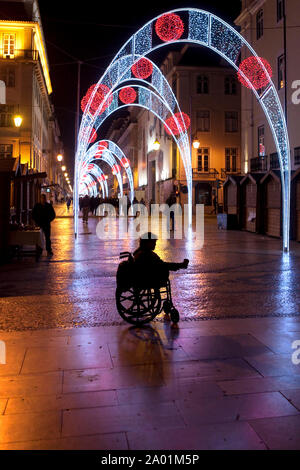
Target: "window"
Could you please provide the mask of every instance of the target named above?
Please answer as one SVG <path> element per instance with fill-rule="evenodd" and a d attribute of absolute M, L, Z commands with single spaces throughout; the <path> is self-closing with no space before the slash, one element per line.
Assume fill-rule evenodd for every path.
<path fill-rule="evenodd" d="M 277 0 L 277 21 L 279 22 L 284 17 L 285 11 L 285 0 Z"/>
<path fill-rule="evenodd" d="M 237 170 L 237 155 L 238 149 L 236 148 L 226 148 L 225 151 L 225 168 L 226 172 L 236 172 Z"/>
<path fill-rule="evenodd" d="M 15 69 L 13 68 L 1 67 L 0 72 L 0 80 L 4 81 L 7 88 L 11 88 L 15 87 Z"/>
<path fill-rule="evenodd" d="M 225 132 L 231 133 L 236 132 L 238 132 L 238 112 L 232 111 L 234 112 L 225 112 Z"/>
<path fill-rule="evenodd" d="M 15 34 L 7 34 L 6 32 L 3 36 L 3 57 L 6 58 L 13 58 L 15 53 Z"/>
<path fill-rule="evenodd" d="M 208 111 L 197 111 L 197 116 L 196 114 L 197 120 L 197 131 L 202 132 L 210 132 L 210 112 Z"/>
<path fill-rule="evenodd" d="M 294 161 L 295 165 L 300 165 L 300 147 L 296 147 L 294 150 Z"/>
<path fill-rule="evenodd" d="M 208 94 L 209 92 L 209 80 L 207 76 L 203 75 L 199 75 L 197 78 L 197 94 Z"/>
<path fill-rule="evenodd" d="M 279 90 L 285 87 L 285 58 L 284 54 L 279 57 L 278 58 L 278 90 Z"/>
<path fill-rule="evenodd" d="M 13 127 L 14 123 L 13 122 L 14 106 L 5 105 L 1 105 L 0 108 L 0 127 Z"/>
<path fill-rule="evenodd" d="M 259 157 L 264 157 L 265 155 L 265 129 L 263 124 L 262 126 L 258 127 L 258 153 Z"/>
<path fill-rule="evenodd" d="M 198 171 L 201 172 L 209 172 L 209 149 L 207 148 L 199 148 L 198 151 Z"/>
<path fill-rule="evenodd" d="M 236 80 L 234 76 L 229 76 L 225 77 L 225 95 L 236 95 L 237 93 L 237 84 Z"/>
<path fill-rule="evenodd" d="M 271 154 L 270 155 L 270 169 L 278 169 L 280 167 L 279 162 L 278 153 L 276 152 Z"/>
<path fill-rule="evenodd" d="M 0 159 L 12 158 L 13 154 L 13 145 L 0 144 Z"/>
<path fill-rule="evenodd" d="M 256 22 L 257 40 L 259 40 L 263 35 L 264 28 L 263 15 L 263 9 L 259 10 L 256 16 Z"/>

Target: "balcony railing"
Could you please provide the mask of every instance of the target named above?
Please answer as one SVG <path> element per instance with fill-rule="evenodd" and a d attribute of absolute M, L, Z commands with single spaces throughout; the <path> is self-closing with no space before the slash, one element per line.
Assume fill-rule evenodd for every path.
<path fill-rule="evenodd" d="M 197 169 L 193 169 L 193 177 L 199 177 L 204 178 L 202 177 L 212 178 L 216 178 L 219 176 L 219 172 L 215 169 L 211 168 L 206 170 L 204 169 L 195 168 Z"/>
<path fill-rule="evenodd" d="M 221 178 L 226 180 L 227 176 L 234 175 L 240 175 L 241 173 L 241 169 L 237 169 L 235 168 L 233 169 L 222 169 L 221 172 Z"/>
<path fill-rule="evenodd" d="M 13 53 L 9 54 L 5 54 L 3 49 L 4 48 L 0 49 L 0 59 L 12 59 L 10 60 L 16 59 L 37 61 L 39 58 L 39 52 L 36 50 L 32 50 L 14 49 Z"/>
<path fill-rule="evenodd" d="M 252 158 L 250 161 L 250 171 L 253 172 L 263 172 L 267 171 L 267 158 L 266 156 L 264 157 L 260 157 Z"/>

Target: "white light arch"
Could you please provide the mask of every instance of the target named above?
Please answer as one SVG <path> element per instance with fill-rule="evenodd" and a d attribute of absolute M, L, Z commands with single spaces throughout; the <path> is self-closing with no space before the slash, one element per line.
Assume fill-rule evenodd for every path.
<path fill-rule="evenodd" d="M 128 179 L 130 190 L 130 201 L 132 202 L 134 198 L 134 189 L 133 176 L 129 161 L 124 153 L 119 146 L 110 140 L 103 139 L 99 142 L 97 142 L 91 146 L 85 155 L 84 162 L 88 164 L 94 161 L 98 162 L 102 160 L 105 162 L 107 153 L 111 154 L 115 160 L 113 164 L 117 164 L 117 160 L 119 162 L 126 173 Z M 95 156 L 99 150 L 103 153 L 103 158 L 95 158 Z M 128 165 L 124 166 L 124 162 L 128 162 Z M 79 162 L 80 167 L 83 163 Z"/>
<path fill-rule="evenodd" d="M 270 77 L 266 68 L 252 47 L 235 29 L 218 17 L 206 11 L 192 8 L 183 8 L 170 11 L 164 14 L 174 14 L 182 17 L 185 27 L 185 36 L 181 38 L 164 42 L 158 39 L 155 32 L 156 21 L 163 15 L 158 16 L 147 23 L 128 40 L 115 57 L 98 83 L 107 85 L 111 90 L 115 89 L 123 78 L 123 71 L 128 65 L 127 61 L 122 67 L 122 61 L 124 57 L 131 57 L 131 66 L 142 56 L 145 56 L 156 49 L 169 44 L 183 42 L 198 44 L 209 48 L 220 55 L 238 71 L 239 63 L 242 52 L 245 57 L 254 56 L 260 64 L 262 69 L 269 80 L 268 85 L 258 92 L 249 79 L 242 74 L 252 90 L 261 106 L 268 120 L 274 139 L 278 153 L 280 165 L 282 184 L 283 216 L 283 251 L 289 251 L 290 218 L 290 198 L 291 176 L 290 149 L 288 134 L 284 113 L 278 95 L 276 88 Z M 82 133 L 85 126 L 93 126 L 94 119 L 87 110 L 83 117 L 79 134 L 75 168 L 75 207 L 77 203 L 77 191 L 76 164 L 84 154 L 88 145 L 89 136 Z M 96 93 L 96 88 L 87 107 L 91 104 Z M 100 111 L 107 100 L 107 96 L 100 106 Z"/>

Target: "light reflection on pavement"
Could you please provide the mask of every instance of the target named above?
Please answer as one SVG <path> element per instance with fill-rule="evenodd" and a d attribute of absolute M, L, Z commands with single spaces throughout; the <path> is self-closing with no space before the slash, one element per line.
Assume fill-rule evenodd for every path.
<path fill-rule="evenodd" d="M 202 250 L 195 250 L 190 242 L 182 240 L 158 241 L 157 252 L 164 260 L 180 262 L 185 258 L 191 259 L 188 271 L 181 271 L 172 276 L 173 299 L 183 321 L 252 316 L 274 316 L 299 315 L 300 295 L 298 287 L 300 278 L 299 264 L 300 258 L 300 244 L 291 243 L 292 254 L 286 256 L 281 253 L 281 241 L 245 232 L 217 231 L 216 218 L 206 218 L 205 223 L 205 243 Z M 121 251 L 133 251 L 138 243 L 131 240 L 118 240 L 100 241 L 96 235 L 97 219 L 90 219 L 88 227 L 79 225 L 79 236 L 75 242 L 73 232 L 73 222 L 71 218 L 58 218 L 53 224 L 53 243 L 54 257 L 48 260 L 44 255 L 38 264 L 33 258 L 24 258 L 20 261 L 14 260 L 11 264 L 0 267 L 0 329 L 13 330 L 93 326 L 123 323 L 116 310 L 114 297 L 115 285 L 115 275 Z"/>

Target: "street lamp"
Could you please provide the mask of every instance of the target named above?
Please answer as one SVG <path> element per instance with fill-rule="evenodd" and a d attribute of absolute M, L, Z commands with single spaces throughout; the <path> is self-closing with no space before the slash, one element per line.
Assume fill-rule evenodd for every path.
<path fill-rule="evenodd" d="M 64 173 L 66 170 L 66 166 L 62 166 L 61 168 Z"/>
<path fill-rule="evenodd" d="M 193 142 L 193 148 L 197 150 L 199 149 L 200 145 L 200 143 L 198 139 L 195 139 Z"/>
<path fill-rule="evenodd" d="M 62 162 L 63 158 L 63 155 L 59 154 L 57 156 L 57 160 L 58 162 Z"/>
<path fill-rule="evenodd" d="M 153 144 L 153 150 L 158 151 L 160 148 L 160 143 L 157 139 Z"/>
<path fill-rule="evenodd" d="M 67 178 L 68 177 L 68 173 L 66 173 L 63 175 Z"/>
<path fill-rule="evenodd" d="M 22 116 L 18 115 L 16 115 L 15 117 L 14 115 L 14 119 L 13 117 L 14 121 L 15 127 L 20 128 L 22 124 L 23 120 Z"/>

